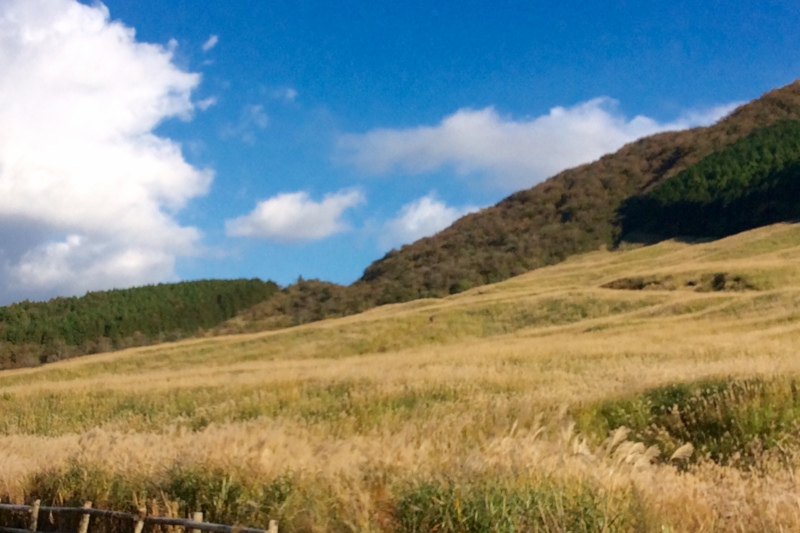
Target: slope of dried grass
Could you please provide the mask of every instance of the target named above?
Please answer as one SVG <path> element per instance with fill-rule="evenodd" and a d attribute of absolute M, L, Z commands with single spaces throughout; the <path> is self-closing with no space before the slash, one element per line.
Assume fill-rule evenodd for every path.
<path fill-rule="evenodd" d="M 745 467 L 694 455 L 671 461 L 669 455 L 683 443 L 673 438 L 665 449 L 643 426 L 629 434 L 604 413 L 604 406 L 636 405 L 640 414 L 651 390 L 675 384 L 720 380 L 761 380 L 778 402 L 796 391 L 788 382 L 800 373 L 796 349 L 800 333 L 800 225 L 776 225 L 710 243 L 690 244 L 672 241 L 622 252 L 597 251 L 502 282 L 449 297 L 381 307 L 360 315 L 271 332 L 194 340 L 89 357 L 38 368 L 0 373 L 0 497 L 14 501 L 34 498 L 128 508 L 145 503 L 163 513 L 183 513 L 201 507 L 211 519 L 258 525 L 277 517 L 288 531 L 800 531 L 800 489 L 793 474 L 800 457 L 788 433 L 751 450 Z M 747 410 L 748 416 L 760 416 L 776 407 L 761 399 L 764 411 Z M 640 279 L 662 280 L 659 285 L 619 282 Z M 794 432 L 791 419 L 779 426 Z"/>

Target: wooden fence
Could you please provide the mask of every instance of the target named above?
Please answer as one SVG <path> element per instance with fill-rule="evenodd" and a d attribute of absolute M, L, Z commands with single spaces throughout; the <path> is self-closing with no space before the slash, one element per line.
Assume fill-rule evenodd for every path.
<path fill-rule="evenodd" d="M 82 507 L 54 507 L 42 506 L 40 501 L 36 500 L 32 506 L 22 505 L 0 504 L 0 511 L 26 513 L 30 516 L 28 529 L 23 529 L 0 526 L 0 533 L 30 533 L 38 531 L 40 512 L 54 515 L 61 514 L 80 514 L 81 517 L 77 533 L 88 533 L 91 517 L 130 520 L 132 533 L 142 533 L 145 525 L 176 526 L 183 528 L 184 533 L 278 533 L 278 525 L 276 520 L 270 520 L 268 530 L 225 525 L 203 522 L 203 512 L 194 512 L 192 519 L 186 519 L 150 516 L 143 510 L 136 514 L 92 508 L 92 503 L 88 502 Z"/>

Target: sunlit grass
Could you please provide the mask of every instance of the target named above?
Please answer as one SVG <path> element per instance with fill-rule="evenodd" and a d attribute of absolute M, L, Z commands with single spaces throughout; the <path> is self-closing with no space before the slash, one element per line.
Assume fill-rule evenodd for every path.
<path fill-rule="evenodd" d="M 796 348 L 800 343 L 800 232 L 796 226 L 780 225 L 697 246 L 673 242 L 621 252 L 598 251 L 491 286 L 477 288 L 450 298 L 386 306 L 360 315 L 277 331 L 192 340 L 76 359 L 39 368 L 0 372 L 0 497 L 18 501 L 34 498 L 130 509 L 144 503 L 160 513 L 182 514 L 201 507 L 212 519 L 258 526 L 278 517 L 284 531 L 771 531 L 800 530 L 799 490 L 791 470 L 800 465 L 795 421 L 799 412 L 792 382 L 800 373 Z M 669 279 L 672 285 L 635 290 L 602 288 L 611 282 L 626 278 Z M 689 459 L 670 460 L 670 455 L 689 441 L 697 448 Z M 625 439 L 611 437 L 624 424 L 630 431 Z"/>

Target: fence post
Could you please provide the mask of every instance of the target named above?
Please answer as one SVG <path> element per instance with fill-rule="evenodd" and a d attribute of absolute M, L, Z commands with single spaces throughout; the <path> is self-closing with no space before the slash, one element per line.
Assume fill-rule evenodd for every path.
<path fill-rule="evenodd" d="M 192 516 L 192 520 L 195 522 L 203 522 L 203 513 L 201 512 L 194 512 Z M 193 529 L 191 533 L 201 533 L 201 530 L 197 529 Z"/>
<path fill-rule="evenodd" d="M 134 529 L 134 533 L 142 533 L 144 526 L 144 521 L 147 512 L 146 508 L 138 508 L 138 516 L 135 523 Z"/>
<path fill-rule="evenodd" d="M 38 516 L 40 511 L 41 501 L 38 499 L 34 501 L 31 511 L 30 531 L 36 532 L 38 528 Z"/>
<path fill-rule="evenodd" d="M 270 520 L 269 522 L 269 526 L 268 533 L 278 533 L 278 522 L 275 520 Z"/>
<path fill-rule="evenodd" d="M 90 515 L 87 513 L 82 513 L 82 514 L 79 526 L 78 533 L 88 533 L 88 528 L 90 519 Z M 92 502 L 86 502 L 83 507 L 86 509 L 92 508 Z"/>

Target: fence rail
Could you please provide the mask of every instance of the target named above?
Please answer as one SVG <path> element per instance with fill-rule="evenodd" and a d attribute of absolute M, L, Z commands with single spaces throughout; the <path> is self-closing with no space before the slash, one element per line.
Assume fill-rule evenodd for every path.
<path fill-rule="evenodd" d="M 166 517 L 148 516 L 143 508 L 138 514 L 92 508 L 91 502 L 87 502 L 83 507 L 58 507 L 42 506 L 40 501 L 36 500 L 32 506 L 24 505 L 0 504 L 0 511 L 30 514 L 30 525 L 28 529 L 23 529 L 0 526 L 0 533 L 30 533 L 38 531 L 38 519 L 40 513 L 57 514 L 81 514 L 81 520 L 77 533 L 88 533 L 90 517 L 122 519 L 131 521 L 133 525 L 132 533 L 142 533 L 144 526 L 148 524 L 174 526 L 182 527 L 185 533 L 278 533 L 278 523 L 274 520 L 270 520 L 268 529 L 249 528 L 204 522 L 202 512 L 193 513 L 192 519 L 186 519 Z"/>

